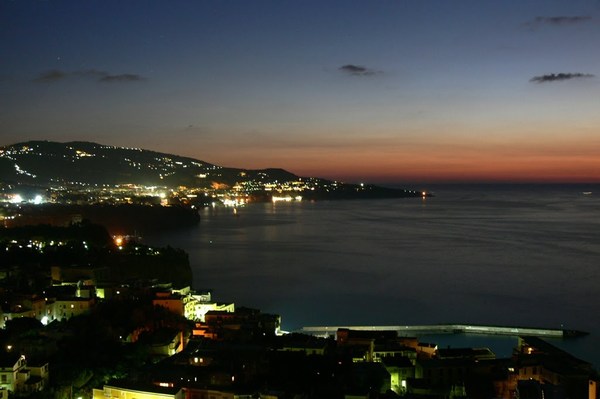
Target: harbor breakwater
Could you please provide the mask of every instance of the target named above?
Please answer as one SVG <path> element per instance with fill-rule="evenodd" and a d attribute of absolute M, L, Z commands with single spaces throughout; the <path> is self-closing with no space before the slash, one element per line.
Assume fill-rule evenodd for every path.
<path fill-rule="evenodd" d="M 328 336 L 335 335 L 338 329 L 348 329 L 362 331 L 397 331 L 399 336 L 411 336 L 441 334 L 474 334 L 493 335 L 516 336 L 533 336 L 555 338 L 568 338 L 587 335 L 585 331 L 545 328 L 504 326 L 473 325 L 464 324 L 438 324 L 434 325 L 374 326 L 313 326 L 303 327 L 295 332 L 317 336 Z"/>

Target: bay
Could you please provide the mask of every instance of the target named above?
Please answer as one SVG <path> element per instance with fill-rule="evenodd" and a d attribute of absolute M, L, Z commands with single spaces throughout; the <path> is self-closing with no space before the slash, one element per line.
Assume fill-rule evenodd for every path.
<path fill-rule="evenodd" d="M 448 185 L 426 187 L 436 195 L 430 198 L 273 203 L 256 203 L 236 210 L 220 207 L 202 209 L 200 224 L 193 228 L 145 237 L 147 243 L 180 247 L 190 254 L 195 288 L 210 288 L 216 300 L 229 301 L 282 315 L 283 329 L 291 330 L 310 325 L 385 325 L 461 323 L 565 328 L 589 331 L 591 336 L 552 343 L 600 366 L 600 324 L 597 286 L 600 273 L 600 186 L 565 185 Z M 507 351 L 504 339 L 499 351 Z"/>

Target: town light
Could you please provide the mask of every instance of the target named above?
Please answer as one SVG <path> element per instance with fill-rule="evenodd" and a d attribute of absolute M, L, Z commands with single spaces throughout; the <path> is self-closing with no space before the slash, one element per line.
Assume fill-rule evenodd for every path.
<path fill-rule="evenodd" d="M 23 202 L 23 199 L 21 195 L 17 194 L 13 196 L 11 200 L 11 203 L 19 203 Z"/>

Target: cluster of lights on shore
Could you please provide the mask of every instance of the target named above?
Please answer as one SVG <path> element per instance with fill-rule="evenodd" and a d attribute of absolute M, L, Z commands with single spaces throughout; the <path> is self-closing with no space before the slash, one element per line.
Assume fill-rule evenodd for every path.
<path fill-rule="evenodd" d="M 23 198 L 20 194 L 16 194 L 14 195 L 13 195 L 9 202 L 13 204 L 20 204 L 24 202 L 32 203 L 33 204 L 38 205 L 43 203 L 45 198 L 41 195 L 35 195 L 34 197 L 27 200 Z"/>
<path fill-rule="evenodd" d="M 247 205 L 250 201 L 245 198 L 226 198 L 221 200 L 221 203 L 223 206 L 236 208 Z M 302 201 L 303 197 L 301 196 L 294 196 L 288 195 L 286 196 L 272 196 L 271 199 L 272 203 L 281 202 Z M 216 202 L 212 202 L 212 207 L 216 207 L 218 203 Z"/>
<path fill-rule="evenodd" d="M 302 196 L 294 196 L 294 197 L 287 195 L 289 196 L 273 196 L 272 198 L 272 202 L 285 202 L 298 201 L 302 201 Z"/>
<path fill-rule="evenodd" d="M 43 196 L 38 194 L 31 198 L 26 200 L 19 194 L 14 194 L 9 202 L 13 204 L 17 204 L 28 203 L 36 205 L 40 205 L 46 202 Z M 251 201 L 245 198 L 225 198 L 220 201 L 223 206 L 236 208 L 247 204 Z M 283 202 L 302 201 L 302 196 L 299 195 L 295 196 L 288 195 L 286 196 L 272 196 L 272 203 Z M 423 199 L 427 198 L 428 193 L 424 190 L 421 194 Z M 161 200 L 165 200 L 166 196 L 164 193 L 160 193 L 159 196 Z M 217 202 L 212 202 L 213 207 L 217 206 Z"/>
<path fill-rule="evenodd" d="M 250 196 L 239 193 L 228 193 L 230 194 L 212 195 L 214 201 L 211 203 L 212 207 L 221 206 L 232 208 L 242 207 L 251 202 Z M 13 193 L 4 197 L 4 201 L 15 205 L 26 204 L 38 205 L 43 204 L 49 201 L 46 197 L 40 194 L 27 196 L 17 193 Z M 302 195 L 287 194 L 282 190 L 278 190 L 280 195 L 271 195 L 271 200 L 273 203 L 282 202 L 299 202 L 303 200 Z M 160 205 L 165 206 L 169 205 L 167 192 L 161 190 L 157 190 L 158 187 L 153 186 L 145 188 L 151 191 L 146 193 L 147 195 L 160 198 Z M 265 191 L 269 191 L 274 194 L 274 188 L 265 184 Z M 420 193 L 424 201 L 430 194 L 426 191 Z M 196 198 L 197 194 L 187 194 L 186 198 Z M 360 189 L 364 189 L 365 183 L 359 183 Z M 125 202 L 130 202 L 130 197 L 124 197 Z M 207 198 L 210 194 L 205 192 L 204 194 Z M 420 192 L 411 191 L 414 195 Z M 338 184 L 334 181 L 333 186 Z M 315 190 L 312 186 L 311 190 Z"/>

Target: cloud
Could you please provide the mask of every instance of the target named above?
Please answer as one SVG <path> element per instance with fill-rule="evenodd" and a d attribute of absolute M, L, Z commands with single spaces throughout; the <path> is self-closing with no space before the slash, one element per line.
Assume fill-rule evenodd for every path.
<path fill-rule="evenodd" d="M 93 69 L 89 69 L 85 70 L 79 70 L 71 71 L 51 70 L 43 72 L 32 81 L 42 83 L 50 83 L 72 78 L 82 78 L 95 80 L 98 82 L 133 82 L 146 80 L 146 78 L 140 75 L 127 73 L 123 74 L 112 74 L 105 71 Z"/>
<path fill-rule="evenodd" d="M 548 74 L 544 75 L 536 76 L 530 79 L 530 82 L 539 83 L 553 82 L 560 81 L 575 79 L 584 78 L 590 78 L 596 76 L 592 74 L 576 73 L 558 73 L 556 74 Z"/>
<path fill-rule="evenodd" d="M 379 72 L 363 66 L 362 66 L 351 64 L 345 64 L 337 69 L 343 72 L 354 76 L 370 76 L 374 75 Z"/>
<path fill-rule="evenodd" d="M 557 26 L 561 26 L 574 25 L 589 22 L 592 18 L 591 16 L 587 16 L 559 16 L 547 17 L 537 16 L 532 20 L 523 24 L 527 27 L 532 28 L 536 28 L 545 25 Z"/>
<path fill-rule="evenodd" d="M 145 78 L 139 75 L 135 74 L 119 74 L 117 75 L 106 75 L 100 78 L 99 81 L 102 82 L 126 82 L 141 81 L 145 80 Z"/>
<path fill-rule="evenodd" d="M 580 23 L 587 22 L 592 19 L 590 16 L 566 16 L 544 17 L 539 16 L 534 19 L 534 23 L 540 24 L 563 25 L 567 25 Z"/>
<path fill-rule="evenodd" d="M 36 78 L 33 80 L 36 82 L 46 83 L 58 81 L 63 79 L 67 77 L 68 75 L 69 74 L 59 70 L 48 70 L 50 71 L 43 72 Z"/>
<path fill-rule="evenodd" d="M 100 79 L 105 76 L 108 75 L 108 72 L 100 70 L 90 69 L 86 70 L 80 70 L 71 72 L 71 75 L 80 77 Z"/>

